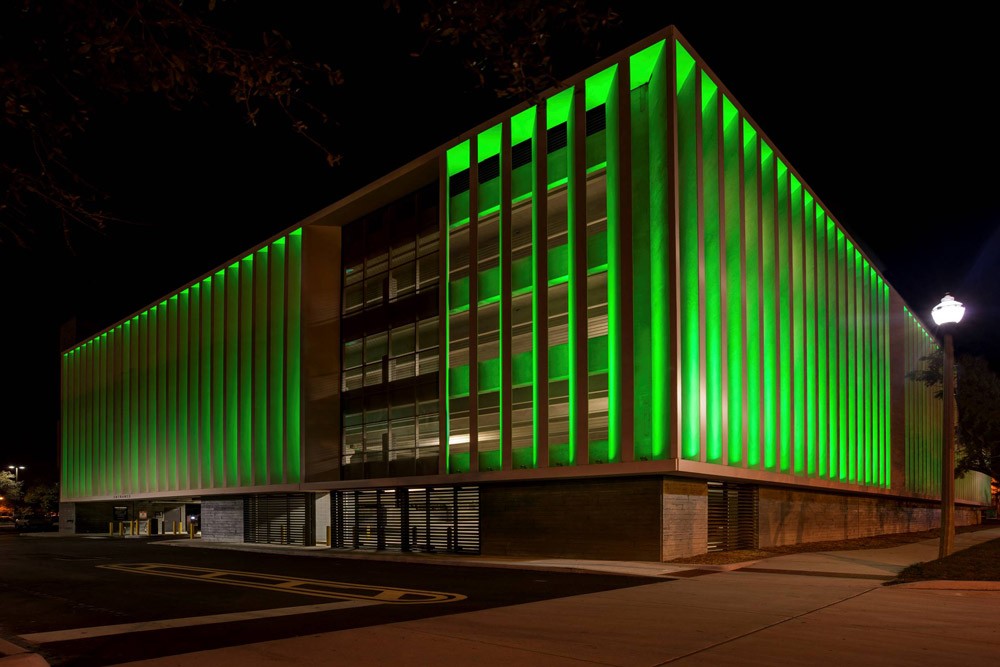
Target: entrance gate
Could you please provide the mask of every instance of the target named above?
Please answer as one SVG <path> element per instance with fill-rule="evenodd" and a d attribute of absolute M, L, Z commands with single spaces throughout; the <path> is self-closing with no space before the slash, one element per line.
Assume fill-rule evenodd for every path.
<path fill-rule="evenodd" d="M 300 493 L 290 494 L 267 494 L 244 496 L 244 541 L 250 543 L 286 544 L 304 546 L 315 546 L 315 507 L 312 494 Z"/>

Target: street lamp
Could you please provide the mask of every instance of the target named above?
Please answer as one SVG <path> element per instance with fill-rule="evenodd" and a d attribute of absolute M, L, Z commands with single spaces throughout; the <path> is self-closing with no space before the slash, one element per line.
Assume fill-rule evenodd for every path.
<path fill-rule="evenodd" d="M 944 432 L 942 462 L 941 515 L 941 535 L 939 549 L 939 558 L 944 558 L 952 553 L 954 540 L 954 464 L 955 449 L 954 438 L 954 356 L 952 330 L 961 320 L 965 311 L 964 305 L 946 293 L 939 304 L 932 309 L 932 317 L 940 332 L 944 334 L 943 389 L 943 428 Z"/>
<path fill-rule="evenodd" d="M 25 469 L 25 466 L 17 466 L 11 465 L 7 467 L 9 468 L 7 469 L 14 470 L 15 477 L 15 481 L 19 481 L 19 471 Z"/>

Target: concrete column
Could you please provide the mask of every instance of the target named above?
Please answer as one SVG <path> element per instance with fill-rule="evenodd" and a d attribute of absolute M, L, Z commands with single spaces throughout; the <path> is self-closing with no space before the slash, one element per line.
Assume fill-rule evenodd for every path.
<path fill-rule="evenodd" d="M 71 534 L 76 532 L 75 519 L 76 521 L 76 503 L 70 502 L 59 502 L 59 533 L 66 533 Z"/>

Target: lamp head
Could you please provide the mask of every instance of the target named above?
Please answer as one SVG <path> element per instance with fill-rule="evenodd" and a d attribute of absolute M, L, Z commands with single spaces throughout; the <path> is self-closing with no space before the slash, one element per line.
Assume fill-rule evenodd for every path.
<path fill-rule="evenodd" d="M 950 294 L 946 293 L 939 304 L 934 307 L 932 311 L 932 317 L 936 325 L 955 324 L 959 323 L 964 316 L 965 308 L 962 303 L 954 299 Z"/>

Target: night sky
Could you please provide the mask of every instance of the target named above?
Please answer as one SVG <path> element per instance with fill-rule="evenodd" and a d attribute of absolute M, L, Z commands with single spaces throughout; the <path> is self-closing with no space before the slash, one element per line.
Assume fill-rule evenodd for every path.
<path fill-rule="evenodd" d="M 320 134 L 345 160 L 332 170 L 316 150 L 296 138 L 278 118 L 257 128 L 246 127 L 239 107 L 209 90 L 207 103 L 174 113 L 150 96 L 102 108 L 73 150 L 83 173 L 110 195 L 115 212 L 134 223 L 114 227 L 104 237 L 77 229 L 72 252 L 49 246 L 26 249 L 0 245 L 2 381 L 0 385 L 0 465 L 26 465 L 25 480 L 55 479 L 59 385 L 59 326 L 76 316 L 82 338 L 120 320 L 297 221 L 511 106 L 480 88 L 446 46 L 413 59 L 425 39 L 412 19 L 381 11 L 381 1 L 347 14 L 321 14 L 308 2 L 277 10 L 243 2 L 225 10 L 241 20 L 232 30 L 280 29 L 308 59 L 322 60 L 343 71 L 346 82 L 328 101 L 338 124 Z M 789 15 L 734 14 L 714 5 L 700 15 L 615 2 L 621 23 L 605 35 L 599 53 L 574 47 L 574 34 L 557 36 L 566 47 L 552 53 L 558 76 L 567 76 L 673 22 L 906 300 L 929 323 L 929 309 L 949 290 L 969 308 L 956 338 L 957 351 L 984 355 L 1000 369 L 1000 305 L 993 289 L 1000 281 L 1000 159 L 994 107 L 986 102 L 997 64 L 991 22 L 974 15 L 929 18 L 909 12 L 884 20 L 844 10 L 790 22 Z"/>

